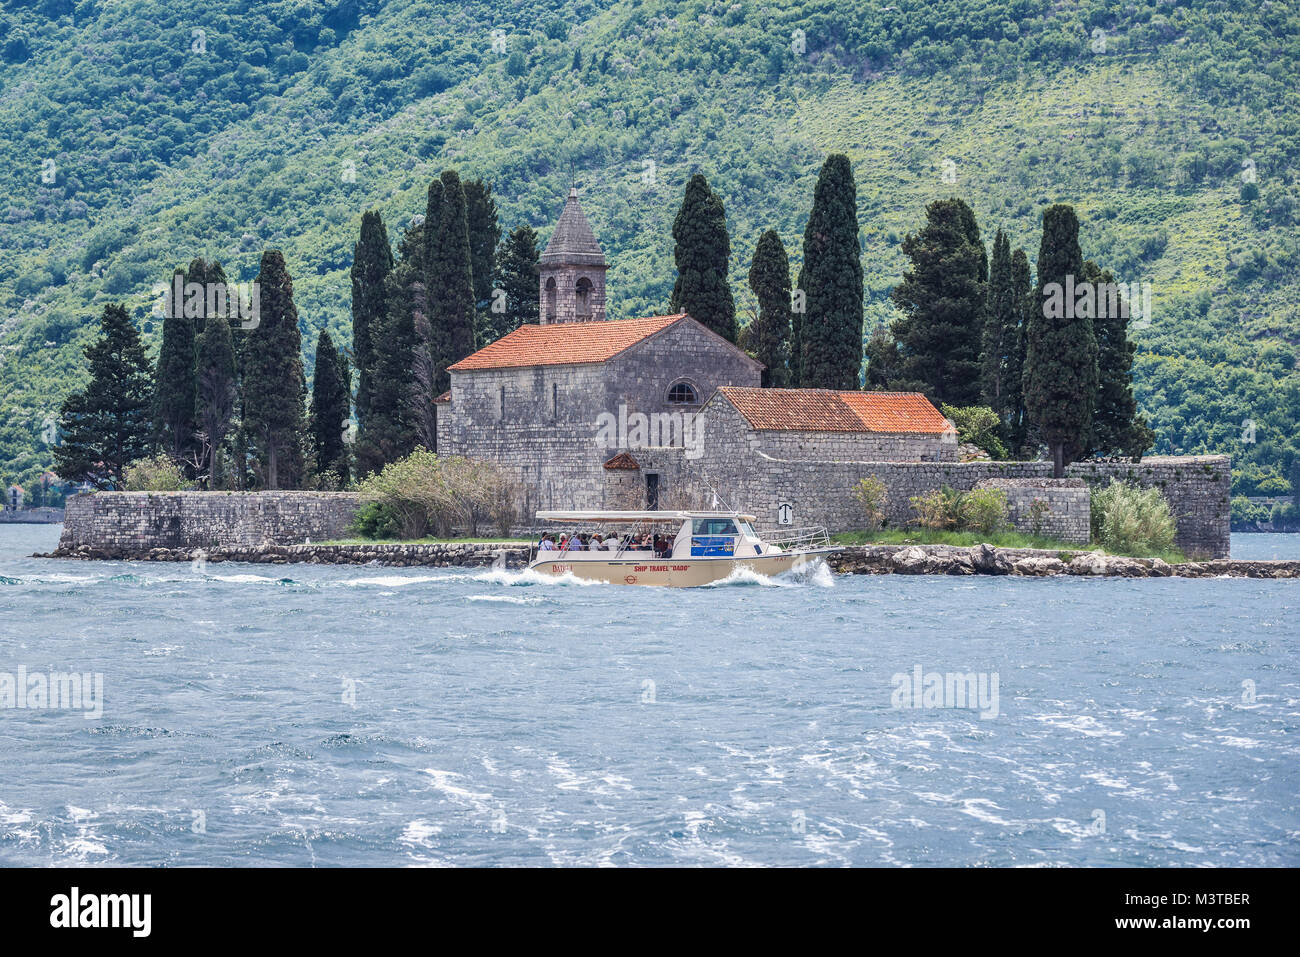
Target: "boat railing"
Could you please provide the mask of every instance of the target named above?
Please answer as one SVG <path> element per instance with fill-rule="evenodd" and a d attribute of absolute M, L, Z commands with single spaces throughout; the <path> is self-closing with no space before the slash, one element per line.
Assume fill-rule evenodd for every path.
<path fill-rule="evenodd" d="M 789 528 L 781 527 L 776 530 L 760 533 L 763 541 L 770 545 L 777 546 L 785 550 L 799 550 L 825 548 L 831 545 L 828 529 L 824 526 L 810 526 L 798 528 Z"/>

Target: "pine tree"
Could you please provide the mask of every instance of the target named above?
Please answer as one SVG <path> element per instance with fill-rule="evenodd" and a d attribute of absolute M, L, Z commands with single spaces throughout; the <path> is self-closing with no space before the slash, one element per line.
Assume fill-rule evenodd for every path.
<path fill-rule="evenodd" d="M 202 449 L 207 465 L 209 490 L 219 488 L 222 481 L 220 451 L 230 433 L 237 402 L 237 365 L 233 334 L 229 321 L 219 316 L 209 316 L 205 320 L 198 347 L 197 398 L 199 432 L 202 439 Z"/>
<path fill-rule="evenodd" d="M 399 244 L 396 264 L 386 279 L 385 299 L 387 310 L 383 320 L 372 330 L 375 350 L 375 374 L 370 415 L 361 425 L 356 446 L 357 474 L 363 477 L 410 453 L 419 442 L 414 405 L 416 349 L 425 345 L 417 337 L 417 326 L 426 325 L 425 255 L 428 220 L 412 219 Z"/>
<path fill-rule="evenodd" d="M 1118 300 L 1113 311 L 1108 296 L 1099 293 L 1096 297 L 1097 308 L 1093 323 L 1098 347 L 1098 390 L 1092 422 L 1091 450 L 1098 455 L 1125 455 L 1137 460 L 1154 443 L 1154 434 L 1138 412 L 1132 386 L 1132 368 L 1136 348 L 1127 335 L 1130 312 L 1127 303 Z M 1115 277 L 1089 260 L 1084 263 L 1083 272 L 1086 281 L 1094 283 L 1104 290 L 1115 287 Z"/>
<path fill-rule="evenodd" d="M 343 440 L 343 431 L 350 416 L 350 377 L 343 356 L 337 351 L 327 330 L 321 329 L 316 346 L 311 411 L 312 441 L 318 475 L 333 472 L 340 484 L 347 483 L 349 475 L 346 446 Z"/>
<path fill-rule="evenodd" d="M 526 323 L 536 324 L 539 320 L 538 277 L 538 262 L 540 254 L 536 233 L 531 227 L 522 226 L 513 230 L 503 239 L 495 258 L 494 288 L 504 293 L 504 297 L 495 298 L 484 316 L 483 340 L 485 344 L 495 341 Z M 495 311 L 499 300 L 501 311 Z"/>
<path fill-rule="evenodd" d="M 1012 279 L 1012 267 L 1009 240 L 999 228 L 995 236 L 987 290 L 982 341 L 982 369 L 981 380 L 982 402 L 998 415 L 1004 437 L 1009 437 L 1016 411 L 1018 387 L 1013 387 L 1020 377 L 1018 358 L 1021 312 L 1017 310 Z"/>
<path fill-rule="evenodd" d="M 1015 359 L 1012 372 L 1009 370 L 1006 381 L 1008 407 L 1013 410 L 1007 438 L 1008 447 L 1016 453 L 1025 447 L 1029 428 L 1024 399 L 1024 372 L 1028 325 L 1036 303 L 1034 296 L 1033 276 L 1025 251 L 1018 247 L 1011 256 L 1012 313 L 1017 317 L 1017 329 L 1014 350 Z"/>
<path fill-rule="evenodd" d="M 788 387 L 790 381 L 789 358 L 791 327 L 791 292 L 788 254 L 775 230 L 766 230 L 757 243 L 748 277 L 749 284 L 758 302 L 757 315 L 749 326 L 748 343 L 756 358 L 767 366 L 762 375 L 762 385 L 778 388 Z"/>
<path fill-rule="evenodd" d="M 155 374 L 154 394 L 155 398 L 154 423 L 157 444 L 174 462 L 189 466 L 197 451 L 196 390 L 196 329 L 202 329 L 206 307 L 207 266 L 202 259 L 194 259 L 187 270 L 175 270 L 168 285 L 167 305 L 162 326 L 162 339 Z M 183 294 L 179 299 L 173 294 L 179 279 Z"/>
<path fill-rule="evenodd" d="M 297 310 L 293 298 L 293 285 L 281 251 L 272 249 L 263 253 L 257 283 L 260 305 L 259 325 L 250 331 L 245 343 L 243 391 L 244 407 L 243 430 L 265 488 L 295 487 L 303 479 L 303 449 L 305 384 Z"/>
<path fill-rule="evenodd" d="M 800 323 L 799 384 L 804 387 L 848 390 L 857 389 L 864 355 L 863 334 L 863 274 L 860 256 L 855 183 L 849 158 L 841 154 L 831 154 L 822 166 L 815 189 L 812 210 L 804 233 L 803 266 L 798 284 L 805 294 L 806 312 Z"/>
<path fill-rule="evenodd" d="M 490 185 L 479 179 L 467 181 L 463 184 L 466 203 L 466 215 L 476 313 L 476 331 L 484 337 L 475 344 L 480 347 L 494 340 L 486 338 L 487 316 L 491 305 L 492 281 L 496 251 L 501 238 L 496 205 L 492 197 Z"/>
<path fill-rule="evenodd" d="M 687 313 L 702 324 L 734 344 L 737 336 L 734 302 L 727 277 L 730 246 L 723 203 L 720 196 L 712 190 L 703 174 L 695 173 L 688 182 L 682 203 L 673 225 L 672 234 L 675 241 L 674 257 L 678 273 L 671 297 L 671 311 Z"/>
<path fill-rule="evenodd" d="M 55 469 L 64 480 L 90 482 L 98 488 L 121 487 L 126 466 L 153 450 L 153 370 L 137 330 L 121 303 L 106 304 L 101 320 L 101 337 L 85 349 L 90 378 L 84 390 L 71 394 L 62 405 L 60 428 L 63 443 L 54 448 Z"/>
<path fill-rule="evenodd" d="M 980 354 L 985 310 L 987 258 L 972 211 L 963 200 L 952 198 L 930 203 L 926 209 L 926 223 L 916 234 L 906 234 L 901 249 L 912 263 L 901 282 L 890 296 L 902 314 L 893 328 L 903 359 L 903 378 L 922 385 L 924 393 L 936 404 L 944 403 L 961 407 L 980 403 Z"/>
<path fill-rule="evenodd" d="M 1024 376 L 1025 404 L 1032 424 L 1051 452 L 1055 477 L 1064 477 L 1064 466 L 1088 449 L 1093 410 L 1098 387 L 1097 346 L 1092 319 L 1072 302 L 1064 304 L 1062 290 L 1080 280 L 1083 262 L 1078 240 L 1079 221 L 1071 205 L 1059 204 L 1048 207 L 1043 213 L 1043 230 L 1038 259 L 1038 281 L 1028 328 Z"/>
<path fill-rule="evenodd" d="M 465 192 L 455 170 L 446 170 L 441 176 L 441 200 L 439 204 L 437 232 L 427 244 L 430 251 L 429 260 L 426 264 L 426 282 L 430 331 L 430 355 L 437 371 L 434 387 L 440 393 L 450 387 L 450 378 L 445 368 L 473 352 L 475 347 L 475 298 L 472 259 L 469 238 Z M 425 230 L 433 225 L 426 219 Z"/>
<path fill-rule="evenodd" d="M 363 423 L 369 412 L 374 359 L 370 328 L 382 321 L 386 311 L 384 300 L 385 279 L 393 267 L 393 256 L 385 226 L 378 211 L 370 210 L 363 214 L 359 238 L 354 247 L 354 258 L 351 270 L 352 296 L 352 351 L 358 374 L 356 408 L 357 420 Z"/>

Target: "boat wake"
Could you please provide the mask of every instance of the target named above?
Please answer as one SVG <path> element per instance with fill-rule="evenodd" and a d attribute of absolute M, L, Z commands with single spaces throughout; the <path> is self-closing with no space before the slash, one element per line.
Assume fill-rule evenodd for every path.
<path fill-rule="evenodd" d="M 834 583 L 833 575 L 824 561 L 819 560 L 777 576 L 766 576 L 745 565 L 737 566 L 726 578 L 701 586 L 708 588 L 743 586 L 772 587 L 795 587 L 811 585 L 819 587 L 833 587 Z"/>

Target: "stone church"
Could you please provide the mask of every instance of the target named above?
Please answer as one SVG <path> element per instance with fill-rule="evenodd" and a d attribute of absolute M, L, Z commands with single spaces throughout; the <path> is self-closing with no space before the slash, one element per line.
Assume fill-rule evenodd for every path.
<path fill-rule="evenodd" d="M 763 364 L 684 313 L 619 320 L 606 319 L 606 258 L 580 205 L 576 189 L 572 188 L 539 264 L 539 324 L 527 324 L 449 367 L 451 387 L 438 401 L 437 451 L 499 462 L 519 480 L 526 522 L 536 509 L 659 508 L 709 507 L 718 493 L 727 502 L 728 490 L 717 485 L 738 468 L 738 456 L 904 462 L 953 462 L 957 456 L 956 433 L 923 395 L 760 388 Z"/>

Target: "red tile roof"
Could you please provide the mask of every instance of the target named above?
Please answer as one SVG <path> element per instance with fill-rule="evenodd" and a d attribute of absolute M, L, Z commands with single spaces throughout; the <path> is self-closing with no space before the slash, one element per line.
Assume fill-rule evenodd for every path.
<path fill-rule="evenodd" d="M 636 319 L 566 323 L 542 325 L 524 325 L 493 343 L 448 367 L 452 371 L 573 364 L 599 363 L 607 361 L 639 342 L 686 318 L 685 313 Z"/>
<path fill-rule="evenodd" d="M 628 452 L 624 451 L 619 453 L 604 463 L 604 468 L 610 470 L 639 470 L 639 463 Z"/>
<path fill-rule="evenodd" d="M 725 386 L 719 389 L 754 429 L 838 432 L 876 432 L 941 434 L 949 427 L 943 415 L 920 393 L 865 392 L 804 389 L 771 389 Z"/>

